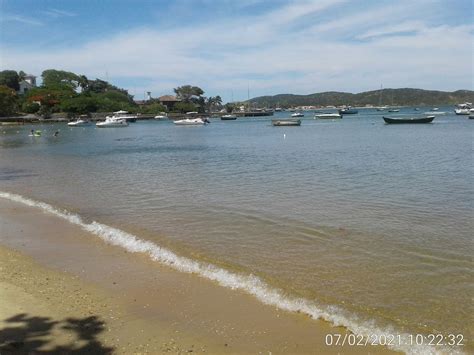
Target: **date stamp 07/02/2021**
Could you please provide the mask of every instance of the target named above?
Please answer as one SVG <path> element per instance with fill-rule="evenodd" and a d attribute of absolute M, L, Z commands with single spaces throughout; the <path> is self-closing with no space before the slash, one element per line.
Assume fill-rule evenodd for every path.
<path fill-rule="evenodd" d="M 373 334 L 366 336 L 349 333 L 344 334 L 327 334 L 325 337 L 325 342 L 326 346 L 367 346 L 371 345 L 376 346 L 378 345 L 385 346 L 463 346 L 465 341 L 463 334 L 406 334 L 402 335 L 398 334 Z"/>

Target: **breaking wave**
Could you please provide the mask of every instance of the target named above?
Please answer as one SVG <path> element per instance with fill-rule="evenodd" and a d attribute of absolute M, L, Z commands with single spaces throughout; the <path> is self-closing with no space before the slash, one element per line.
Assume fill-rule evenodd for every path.
<path fill-rule="evenodd" d="M 271 286 L 256 276 L 234 273 L 214 265 L 193 260 L 189 258 L 180 256 L 169 250 L 149 241 L 143 240 L 134 235 L 113 227 L 94 221 L 90 223 L 85 222 L 79 215 L 57 208 L 49 204 L 24 197 L 20 195 L 0 191 L 0 197 L 12 201 L 42 210 L 65 220 L 98 237 L 108 244 L 121 247 L 130 252 L 147 254 L 151 259 L 181 272 L 192 273 L 213 281 L 224 287 L 245 292 L 255 297 L 264 304 L 274 306 L 285 311 L 303 313 L 314 319 L 322 319 L 331 323 L 335 326 L 343 326 L 356 335 L 367 337 L 376 334 L 379 339 L 395 334 L 400 337 L 402 343 L 408 343 L 409 334 L 401 334 L 394 329 L 388 327 L 381 329 L 372 321 L 361 320 L 356 316 L 347 312 L 336 306 L 322 306 L 313 301 L 307 299 L 288 296 L 282 291 Z M 388 347 L 394 350 L 403 351 L 409 354 L 430 354 L 459 353 L 457 349 L 449 348 L 440 349 L 425 345 L 409 345 L 397 344 Z"/>

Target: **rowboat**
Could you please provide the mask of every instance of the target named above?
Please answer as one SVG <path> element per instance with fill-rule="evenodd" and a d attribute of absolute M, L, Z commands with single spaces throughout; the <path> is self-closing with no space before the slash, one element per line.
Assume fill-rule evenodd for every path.
<path fill-rule="evenodd" d="M 300 126 L 301 124 L 301 120 L 299 119 L 274 119 L 271 121 L 273 126 Z"/>
<path fill-rule="evenodd" d="M 388 124 L 413 124 L 430 123 L 434 120 L 435 116 L 415 117 L 389 117 L 383 116 L 384 121 Z"/>

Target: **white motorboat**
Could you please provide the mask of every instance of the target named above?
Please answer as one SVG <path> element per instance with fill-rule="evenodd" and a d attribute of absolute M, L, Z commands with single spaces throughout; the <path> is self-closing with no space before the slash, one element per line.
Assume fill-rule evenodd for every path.
<path fill-rule="evenodd" d="M 323 119 L 338 119 L 342 118 L 342 115 L 338 113 L 316 113 L 314 116 L 314 118 Z"/>
<path fill-rule="evenodd" d="M 379 111 L 384 111 L 389 109 L 388 106 L 379 106 L 381 107 L 377 107 L 376 110 Z"/>
<path fill-rule="evenodd" d="M 233 114 L 229 114 L 221 116 L 221 120 L 236 120 L 237 118 L 237 116 Z"/>
<path fill-rule="evenodd" d="M 177 125 L 204 125 L 210 122 L 206 119 L 198 118 L 186 118 L 188 119 L 183 119 L 174 121 L 174 124 Z"/>
<path fill-rule="evenodd" d="M 157 119 L 165 119 L 169 118 L 165 115 L 158 115 L 153 118 Z"/>
<path fill-rule="evenodd" d="M 87 126 L 91 125 L 91 122 L 89 120 L 80 118 L 80 119 L 75 120 L 77 121 L 68 122 L 68 126 L 72 127 L 76 127 Z"/>
<path fill-rule="evenodd" d="M 296 112 L 296 113 L 291 114 L 291 117 L 304 117 L 304 114 L 300 112 Z"/>
<path fill-rule="evenodd" d="M 458 115 L 469 115 L 471 113 L 469 108 L 457 108 L 459 109 L 455 109 L 455 114 Z"/>
<path fill-rule="evenodd" d="M 130 114 L 128 111 L 120 110 L 119 111 L 113 112 L 113 116 L 106 116 L 106 120 L 108 118 L 118 118 L 126 120 L 128 122 L 135 122 L 138 117 L 137 115 Z"/>
<path fill-rule="evenodd" d="M 127 127 L 128 123 L 126 119 L 113 116 L 107 116 L 105 121 L 101 122 L 97 122 L 96 125 L 99 128 L 104 128 L 123 127 Z"/>

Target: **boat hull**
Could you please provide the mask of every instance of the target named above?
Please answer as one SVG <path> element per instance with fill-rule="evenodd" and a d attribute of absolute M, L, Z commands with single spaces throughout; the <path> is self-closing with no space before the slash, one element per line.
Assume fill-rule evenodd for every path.
<path fill-rule="evenodd" d="M 272 120 L 272 125 L 275 126 L 300 126 L 301 124 L 301 120 L 299 119 L 283 119 L 279 120 Z"/>
<path fill-rule="evenodd" d="M 233 115 L 224 115 L 226 116 L 221 116 L 221 120 L 236 120 L 237 118 L 237 116 Z"/>
<path fill-rule="evenodd" d="M 384 121 L 388 124 L 417 124 L 430 123 L 434 120 L 435 116 L 431 116 L 416 118 L 418 117 L 412 118 L 399 118 L 389 117 L 383 116 Z"/>
<path fill-rule="evenodd" d="M 341 119 L 342 117 L 342 115 L 340 114 L 315 114 L 315 116 L 314 117 L 318 119 Z"/>
<path fill-rule="evenodd" d="M 73 127 L 80 127 L 89 126 L 92 124 L 89 122 L 70 122 L 69 121 L 68 126 Z"/>
<path fill-rule="evenodd" d="M 174 121 L 174 124 L 180 126 L 191 126 L 204 125 L 206 122 L 204 120 L 200 119 L 182 119 L 184 120 L 180 120 Z"/>
<path fill-rule="evenodd" d="M 124 119 L 118 119 L 112 120 L 109 118 L 102 122 L 97 122 L 96 125 L 97 128 L 117 128 L 126 127 L 128 126 L 128 122 Z"/>
<path fill-rule="evenodd" d="M 339 113 L 344 115 L 345 114 L 357 114 L 358 112 L 358 110 L 352 109 L 341 109 L 340 111 L 339 109 Z"/>

